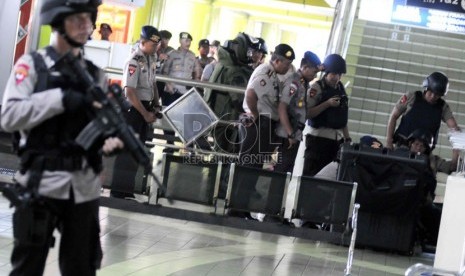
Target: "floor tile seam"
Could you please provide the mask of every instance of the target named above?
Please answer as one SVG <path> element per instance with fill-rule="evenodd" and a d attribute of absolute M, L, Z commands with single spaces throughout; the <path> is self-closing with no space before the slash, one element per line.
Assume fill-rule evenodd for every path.
<path fill-rule="evenodd" d="M 201 235 L 209 236 L 213 236 L 218 238 L 230 240 L 237 241 L 238 239 L 243 240 L 244 243 L 253 237 L 248 237 L 252 232 L 261 233 L 261 232 L 249 230 L 244 230 L 248 234 L 245 236 L 240 236 L 236 234 L 232 234 L 223 232 L 217 232 L 220 230 L 211 230 L 203 228 L 199 229 L 200 228 L 194 228 L 180 229 L 173 226 L 167 226 L 158 221 L 143 221 L 151 224 L 156 225 L 167 227 L 174 228 L 181 231 L 184 231 Z M 112 209 L 117 211 L 116 214 L 111 214 L 117 216 L 123 216 L 128 211 Z M 287 237 L 279 234 L 273 234 L 282 237 Z M 137 214 L 143 216 L 149 216 L 146 214 Z M 268 241 L 260 241 L 260 243 L 268 242 L 273 243 Z M 289 245 L 293 244 L 293 242 L 289 240 Z M 177 219 L 173 219 L 171 220 L 184 221 Z M 224 226 L 229 229 L 230 227 Z M 156 214 L 155 217 L 159 217 Z M 130 219 L 134 219 L 136 218 L 132 218 Z M 185 226 L 184 224 L 181 225 Z M 152 216 L 154 215 L 149 215 Z M 144 218 L 139 218 L 142 219 Z"/>

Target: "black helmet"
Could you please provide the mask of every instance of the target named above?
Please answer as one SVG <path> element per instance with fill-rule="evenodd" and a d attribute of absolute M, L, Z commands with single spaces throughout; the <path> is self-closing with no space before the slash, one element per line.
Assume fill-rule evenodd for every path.
<path fill-rule="evenodd" d="M 425 91 L 428 90 L 442 97 L 443 96 L 447 94 L 448 88 L 448 77 L 444 74 L 441 72 L 434 72 L 431 74 L 424 80 L 422 85 Z"/>
<path fill-rule="evenodd" d="M 344 74 L 346 73 L 346 63 L 344 59 L 340 55 L 336 54 L 329 54 L 325 59 L 323 63 L 324 67 L 324 71 L 327 73 Z"/>
<path fill-rule="evenodd" d="M 167 30 L 161 30 L 160 32 L 159 30 L 160 37 L 164 39 L 171 39 L 172 35 L 171 32 L 170 32 Z"/>
<path fill-rule="evenodd" d="M 429 131 L 422 129 L 415 129 L 408 137 L 408 142 L 412 142 L 416 139 L 421 140 L 423 143 L 426 149 L 424 153 L 429 154 L 432 148 L 433 144 L 433 137 Z"/>
<path fill-rule="evenodd" d="M 142 27 L 140 37 L 144 39 L 150 40 L 155 43 L 158 43 L 160 40 L 160 34 L 158 30 L 154 27 L 150 25 L 146 25 Z"/>
<path fill-rule="evenodd" d="M 101 4 L 102 0 L 43 0 L 40 10 L 40 25 L 50 25 L 53 27 L 58 27 L 62 22 L 65 17 L 71 14 L 85 12 L 90 12 L 92 16 L 92 21 L 94 25 L 96 20 L 97 14 L 97 7 Z"/>
<path fill-rule="evenodd" d="M 267 46 L 264 39 L 262 38 L 258 38 L 256 39 L 259 41 L 252 45 L 252 48 L 266 55 L 268 53 Z"/>

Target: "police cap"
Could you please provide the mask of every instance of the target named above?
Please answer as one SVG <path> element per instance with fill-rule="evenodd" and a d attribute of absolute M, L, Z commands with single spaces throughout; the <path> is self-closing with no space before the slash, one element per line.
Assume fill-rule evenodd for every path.
<path fill-rule="evenodd" d="M 100 29 L 106 29 L 110 31 L 111 33 L 112 31 L 112 29 L 110 25 L 106 23 L 101 23 L 100 25 Z"/>
<path fill-rule="evenodd" d="M 140 37 L 144 39 L 150 40 L 155 43 L 158 43 L 160 40 L 160 34 L 158 30 L 154 27 L 149 25 L 146 25 L 142 27 Z"/>
<path fill-rule="evenodd" d="M 191 35 L 189 33 L 185 32 L 181 32 L 179 35 L 179 39 L 188 39 L 192 40 L 193 39 Z"/>
<path fill-rule="evenodd" d="M 166 30 L 161 30 L 159 33 L 161 38 L 164 39 L 171 39 L 172 35 L 171 32 L 170 32 Z"/>
<path fill-rule="evenodd" d="M 314 53 L 310 51 L 306 51 L 303 58 L 306 62 L 311 64 L 312 66 L 317 67 L 320 65 L 321 65 L 321 61 L 318 56 Z"/>
<path fill-rule="evenodd" d="M 286 44 L 280 44 L 275 47 L 274 55 L 275 54 L 284 57 L 289 60 L 293 60 L 295 59 L 295 55 L 294 51 L 291 46 L 290 46 Z"/>
<path fill-rule="evenodd" d="M 210 43 L 208 39 L 201 39 L 198 44 L 198 48 L 201 48 L 203 46 L 208 46 L 209 48 L 210 44 Z"/>

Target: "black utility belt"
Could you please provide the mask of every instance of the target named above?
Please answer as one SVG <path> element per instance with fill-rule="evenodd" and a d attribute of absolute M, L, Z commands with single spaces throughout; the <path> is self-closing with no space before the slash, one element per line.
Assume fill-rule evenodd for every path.
<path fill-rule="evenodd" d="M 43 168 L 44 171 L 77 171 L 83 169 L 83 156 L 68 156 L 66 157 L 44 157 Z"/>

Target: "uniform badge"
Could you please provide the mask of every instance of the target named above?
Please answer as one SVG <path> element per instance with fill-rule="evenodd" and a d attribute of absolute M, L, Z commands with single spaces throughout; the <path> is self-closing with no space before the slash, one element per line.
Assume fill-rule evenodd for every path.
<path fill-rule="evenodd" d="M 128 67 L 129 76 L 131 76 L 135 73 L 137 66 L 135 65 L 130 64 Z"/>
<path fill-rule="evenodd" d="M 28 65 L 24 64 L 20 64 L 16 66 L 15 75 L 16 85 L 18 85 L 28 76 L 29 68 L 30 68 Z"/>
<path fill-rule="evenodd" d="M 405 95 L 403 95 L 400 100 L 400 104 L 405 105 L 407 102 L 407 96 Z"/>
<path fill-rule="evenodd" d="M 266 82 L 263 78 L 260 82 L 261 87 L 262 86 L 265 86 L 266 84 Z"/>
<path fill-rule="evenodd" d="M 293 83 L 290 85 L 290 89 L 289 93 L 291 97 L 296 92 L 298 87 L 297 86 L 295 83 Z"/>
<path fill-rule="evenodd" d="M 309 93 L 311 98 L 312 98 L 317 94 L 317 90 L 312 88 L 310 91 L 310 93 Z"/>

